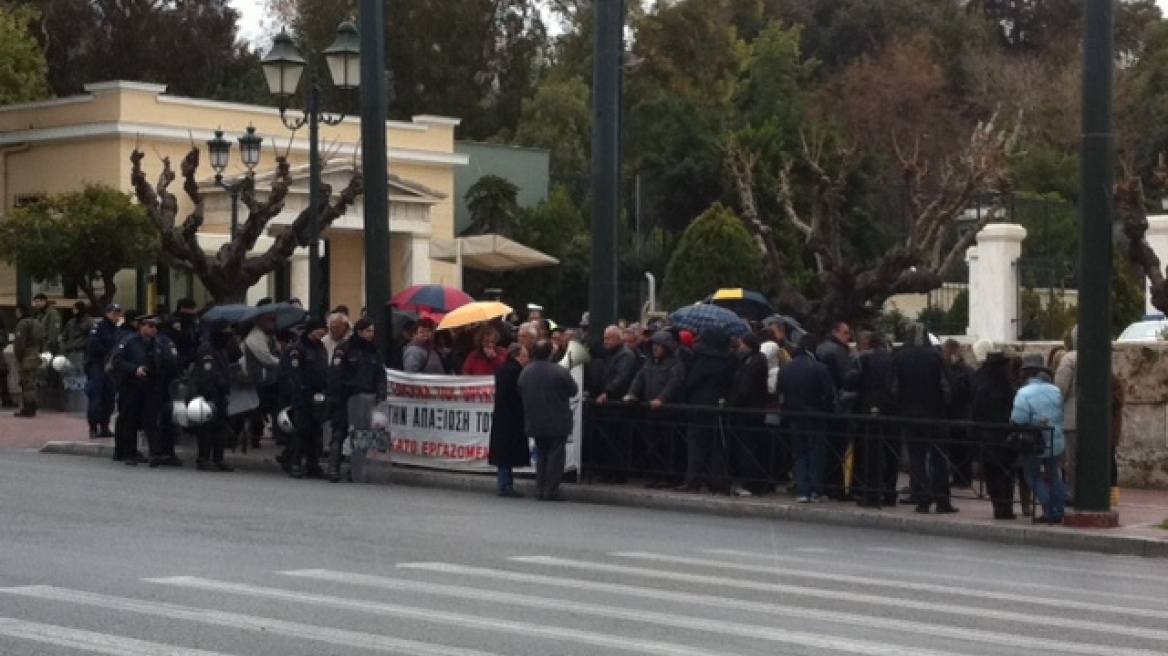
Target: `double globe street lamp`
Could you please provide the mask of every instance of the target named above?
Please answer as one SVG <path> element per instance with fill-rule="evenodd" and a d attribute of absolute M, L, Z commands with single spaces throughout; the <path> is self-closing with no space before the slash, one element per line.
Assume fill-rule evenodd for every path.
<path fill-rule="evenodd" d="M 215 138 L 207 141 L 211 165 L 216 173 L 214 183 L 229 193 L 231 202 L 231 238 L 236 237 L 238 230 L 238 209 L 240 194 L 246 181 L 260 161 L 263 138 L 256 135 L 254 126 L 249 126 L 244 134 L 238 138 L 242 163 L 248 171 L 248 175 L 230 184 L 224 182 L 223 173 L 229 163 L 230 158 L 231 142 L 224 138 L 222 129 L 214 130 Z"/>
<path fill-rule="evenodd" d="M 291 36 L 282 30 L 275 38 L 271 49 L 261 62 L 269 91 L 278 98 L 281 122 L 293 133 L 307 124 L 309 129 L 309 309 L 313 316 L 323 318 L 327 312 L 319 248 L 321 199 L 320 194 L 321 163 L 319 153 L 319 123 L 336 126 L 345 118 L 344 114 L 332 116 L 322 114 L 320 107 L 320 87 L 315 69 L 310 71 L 308 102 L 307 107 L 298 118 L 290 118 L 287 114 L 289 101 L 296 92 L 306 64 Z M 357 27 L 351 20 L 338 25 L 336 41 L 323 52 L 334 87 L 345 90 L 356 90 L 360 83 L 360 44 Z"/>

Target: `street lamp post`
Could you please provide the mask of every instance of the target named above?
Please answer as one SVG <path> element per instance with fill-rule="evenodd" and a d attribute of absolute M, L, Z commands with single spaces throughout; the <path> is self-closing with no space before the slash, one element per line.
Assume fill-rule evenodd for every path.
<path fill-rule="evenodd" d="M 323 318 L 327 312 L 319 247 L 321 229 L 320 220 L 320 190 L 321 164 L 319 156 L 319 123 L 335 126 L 345 118 L 344 114 L 332 116 L 322 114 L 320 107 L 320 90 L 315 70 L 310 73 L 308 105 L 299 118 L 290 119 L 287 114 L 289 100 L 296 91 L 307 63 L 285 30 L 275 37 L 271 50 L 261 61 L 270 92 L 279 99 L 280 118 L 285 127 L 294 132 L 307 124 L 309 128 L 309 310 L 316 317 Z M 338 27 L 336 40 L 324 52 L 332 81 L 337 88 L 347 90 L 357 89 L 360 82 L 360 55 L 358 31 L 354 22 L 345 21 Z"/>
<path fill-rule="evenodd" d="M 231 202 L 231 223 L 230 236 L 234 239 L 238 231 L 238 207 L 240 194 L 245 183 L 259 163 L 263 138 L 255 134 L 255 127 L 249 126 L 244 134 L 238 138 L 242 162 L 247 169 L 248 175 L 231 183 L 224 182 L 223 173 L 229 163 L 231 146 L 231 142 L 224 138 L 222 129 L 215 130 L 215 138 L 207 141 L 212 169 L 216 170 L 215 184 L 229 193 Z"/>

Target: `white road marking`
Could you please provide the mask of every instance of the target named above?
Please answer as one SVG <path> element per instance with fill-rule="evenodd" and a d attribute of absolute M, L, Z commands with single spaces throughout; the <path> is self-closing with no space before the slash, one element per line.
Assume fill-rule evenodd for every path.
<path fill-rule="evenodd" d="M 931 579 L 955 581 L 977 585 L 986 584 L 1009 587 L 1021 587 L 1030 590 L 1047 590 L 1063 594 L 1079 594 L 1086 593 L 1093 597 L 1109 597 L 1147 602 L 1159 605 L 1166 603 L 1164 598 L 1103 591 L 1012 580 L 994 580 L 949 574 L 926 572 L 917 570 L 882 566 L 853 561 L 843 563 L 833 562 L 832 566 L 858 567 L 870 572 L 879 572 L 903 576 L 918 576 Z M 822 560 L 785 554 L 775 554 L 727 549 L 707 549 L 704 553 L 733 556 L 775 562 L 779 561 L 818 564 L 826 564 Z"/>
<path fill-rule="evenodd" d="M 891 547 L 867 547 L 867 551 L 909 556 L 914 559 L 923 558 L 942 559 L 991 565 L 1000 568 L 1004 566 L 1036 570 L 1056 571 L 1082 575 L 1102 576 L 1108 578 L 1127 578 L 1145 582 L 1161 582 L 1168 583 L 1168 577 L 1152 576 L 1145 572 L 1123 572 L 1110 568 L 1106 571 L 1095 571 L 1090 568 L 1095 564 L 1102 564 L 1102 559 L 1109 557 L 1100 555 L 1097 559 L 1084 560 L 1082 565 L 1057 565 L 1046 562 L 1025 562 L 1009 560 L 1006 554 L 999 558 L 986 558 L 941 552 L 921 551 Z M 1060 554 L 1054 561 L 1063 562 L 1062 555 Z M 1142 562 L 1154 562 L 1155 559 L 1146 559 Z M 1138 566 L 1148 567 L 1142 563 Z"/>
<path fill-rule="evenodd" d="M 1160 656 L 1164 652 L 1119 648 L 1109 645 L 1095 645 L 1079 642 L 1069 642 L 957 627 L 943 624 L 933 624 L 817 609 L 809 609 L 717 596 L 662 590 L 622 584 L 613 584 L 581 579 L 566 578 L 442 563 L 423 563 L 399 563 L 398 568 L 492 579 L 501 581 L 563 587 L 573 590 L 586 590 L 670 602 L 788 617 L 816 622 L 831 622 L 874 629 L 904 632 L 1027 649 L 1048 649 L 1066 653 L 1086 654 L 1096 656 Z"/>
<path fill-rule="evenodd" d="M 590 571 L 612 573 L 707 585 L 711 585 L 852 602 L 864 604 L 879 604 L 885 606 L 954 615 L 963 618 L 977 617 L 1036 625 L 1040 627 L 1058 627 L 1164 641 L 1168 641 L 1168 632 L 1147 628 L 1120 626 L 1113 622 L 1098 622 L 1068 619 L 1052 614 L 1038 616 L 1012 611 L 979 608 L 945 603 L 871 594 L 831 590 L 802 586 L 779 584 L 627 566 L 596 563 L 544 556 L 511 557 L 511 561 Z"/>
<path fill-rule="evenodd" d="M 709 650 L 689 647 L 681 644 L 645 640 L 629 637 L 616 637 L 605 634 L 574 629 L 421 608 L 323 595 L 181 576 L 147 579 L 143 581 L 182 588 L 203 590 L 370 613 L 452 625 L 489 631 L 540 637 L 553 640 L 593 645 L 615 650 L 675 656 L 712 656 Z"/>
<path fill-rule="evenodd" d="M 197 622 L 211 625 L 370 650 L 415 656 L 499 656 L 489 652 L 438 645 L 374 634 L 301 624 L 261 617 L 255 617 L 153 601 L 146 601 L 48 586 L 25 586 L 0 589 L 0 593 L 95 607 L 108 610 L 137 613 L 177 620 Z"/>
<path fill-rule="evenodd" d="M 164 644 L 110 635 L 60 626 L 0 617 L 0 635 L 71 649 L 115 656 L 227 656 L 221 653 L 194 649 L 187 649 Z"/>
<path fill-rule="evenodd" d="M 1053 597 L 1041 597 L 975 589 L 886 579 L 816 572 L 799 569 L 751 565 L 715 560 L 639 552 L 619 552 L 610 554 L 617 557 L 664 563 L 720 569 L 757 574 L 769 574 L 876 587 L 972 598 L 1028 604 L 1064 610 L 1071 609 L 1095 613 L 1109 613 L 1158 619 L 1168 619 L 1168 612 L 1156 610 L 1069 600 Z"/>
<path fill-rule="evenodd" d="M 406 591 L 451 597 L 459 599 L 492 602 L 539 609 L 546 609 L 614 619 L 731 636 L 742 636 L 786 644 L 875 656 L 943 656 L 948 653 L 935 650 L 919 650 L 893 644 L 856 640 L 834 636 L 705 619 L 697 617 L 572 601 L 514 593 L 495 589 L 490 590 L 325 570 L 300 570 L 281 573 L 295 577 L 391 590 Z"/>

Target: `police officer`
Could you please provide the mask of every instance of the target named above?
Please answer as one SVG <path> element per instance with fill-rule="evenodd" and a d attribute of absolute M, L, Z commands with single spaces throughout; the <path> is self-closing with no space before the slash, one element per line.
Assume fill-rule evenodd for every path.
<path fill-rule="evenodd" d="M 118 414 L 115 430 L 115 460 L 122 460 L 128 465 L 137 465 L 142 459 L 136 450 L 136 439 L 139 431 L 145 432 L 151 456 L 149 461 L 152 466 L 165 466 L 182 467 L 182 461 L 172 454 L 168 454 L 159 432 L 159 412 L 167 403 L 168 394 L 163 382 L 174 373 L 167 370 L 175 368 L 174 360 L 157 337 L 159 321 L 153 314 L 138 317 L 138 332 L 128 337 L 118 345 L 113 357 L 119 385 Z"/>
<path fill-rule="evenodd" d="M 87 344 L 84 368 L 87 376 L 86 393 L 88 401 L 87 410 L 90 438 L 106 438 L 115 436 L 109 428 L 110 419 L 114 410 L 115 386 L 106 374 L 105 367 L 107 361 L 117 347 L 118 341 L 118 328 L 123 312 L 119 304 L 106 305 L 104 317 L 95 324 L 91 330 Z"/>
<path fill-rule="evenodd" d="M 322 340 L 327 332 L 325 321 L 311 318 L 306 324 L 303 332 L 282 355 L 280 379 L 281 383 L 281 407 L 289 408 L 294 428 L 294 434 L 287 444 L 280 458 L 281 465 L 290 477 L 324 478 L 324 473 L 320 466 L 321 421 L 317 415 L 317 395 L 324 396 L 328 386 L 328 355 Z"/>
<path fill-rule="evenodd" d="M 44 293 L 38 293 L 33 298 L 36 319 L 41 325 L 45 333 L 46 350 L 57 353 L 62 326 L 61 312 L 55 307 Z"/>
<path fill-rule="evenodd" d="M 37 406 L 37 386 L 41 365 L 41 354 L 45 348 L 45 328 L 29 312 L 27 306 L 17 304 L 16 309 L 17 322 L 14 339 L 14 353 L 19 369 L 19 378 L 21 387 L 22 407 L 14 414 L 18 417 L 35 417 Z"/>
<path fill-rule="evenodd" d="M 337 346 L 334 351 L 328 373 L 329 398 L 333 403 L 331 418 L 331 435 L 329 459 L 329 481 L 340 482 L 340 467 L 343 444 L 349 430 L 348 399 L 357 394 L 374 394 L 379 402 L 387 398 L 387 379 L 374 342 L 374 325 L 370 319 L 362 319 L 357 322 L 350 338 Z"/>
<path fill-rule="evenodd" d="M 195 355 L 200 345 L 200 319 L 197 312 L 198 307 L 194 300 L 186 297 L 177 301 L 175 313 L 168 319 L 163 332 L 175 345 L 178 355 L 178 367 L 180 372 L 185 372 L 195 360 Z"/>
<path fill-rule="evenodd" d="M 170 409 L 171 403 L 165 403 L 158 414 L 157 453 L 153 444 L 151 447 L 150 467 L 157 467 L 168 461 L 178 460 L 175 450 L 176 442 L 176 429 Z M 169 392 L 171 383 L 183 373 L 179 368 L 179 353 L 173 340 L 166 334 L 161 331 L 161 317 L 158 317 L 160 332 L 155 336 L 162 351 L 165 365 L 160 372 L 158 384 L 164 402 L 170 400 Z"/>
<path fill-rule="evenodd" d="M 234 468 L 223 461 L 225 441 L 232 429 L 227 417 L 228 397 L 230 390 L 230 363 L 227 350 L 234 336 L 230 323 L 223 319 L 216 319 L 209 324 L 207 337 L 200 344 L 195 354 L 195 361 L 191 375 L 194 391 L 212 406 L 212 414 L 210 420 L 196 427 L 197 451 L 196 469 L 200 471 L 212 471 L 231 472 Z"/>

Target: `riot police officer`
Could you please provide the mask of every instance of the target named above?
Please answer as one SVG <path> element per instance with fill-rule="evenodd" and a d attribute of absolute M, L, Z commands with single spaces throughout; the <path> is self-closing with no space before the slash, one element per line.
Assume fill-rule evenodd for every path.
<path fill-rule="evenodd" d="M 195 360 L 191 375 L 194 392 L 212 406 L 211 420 L 198 425 L 195 430 L 197 443 L 196 469 L 200 471 L 212 471 L 231 472 L 234 468 L 223 461 L 224 453 L 224 444 L 232 428 L 227 416 L 228 398 L 230 391 L 230 363 L 227 350 L 234 336 L 230 323 L 222 318 L 210 322 L 206 339 L 201 342 L 195 354 Z"/>
<path fill-rule="evenodd" d="M 13 345 L 15 358 L 18 364 L 22 406 L 14 415 L 18 417 L 35 417 L 37 408 L 37 386 L 40 374 L 41 354 L 45 347 L 45 330 L 42 324 L 33 317 L 25 305 L 16 305 L 17 321 Z"/>
<path fill-rule="evenodd" d="M 107 361 L 117 347 L 119 328 L 123 313 L 122 306 L 115 304 L 105 306 L 104 317 L 95 324 L 91 330 L 87 342 L 85 361 L 87 406 L 87 416 L 89 424 L 89 437 L 94 438 L 114 437 L 109 428 L 110 419 L 113 413 L 115 397 L 115 386 L 106 373 L 105 366 Z"/>
<path fill-rule="evenodd" d="M 178 356 L 178 368 L 180 372 L 185 372 L 195 360 L 195 354 L 200 344 L 200 318 L 197 312 L 198 307 L 194 300 L 186 297 L 177 301 L 175 313 L 170 316 L 164 328 L 164 334 L 172 340 L 177 350 Z"/>
<path fill-rule="evenodd" d="M 329 459 L 329 481 L 340 482 L 340 467 L 343 444 L 349 430 L 348 402 L 351 397 L 358 394 L 373 394 L 379 402 L 387 398 L 387 380 L 385 370 L 378 355 L 374 341 L 374 325 L 370 319 L 360 319 L 355 326 L 352 336 L 334 350 L 328 374 L 329 397 L 333 404 L 331 416 L 331 435 Z"/>
<path fill-rule="evenodd" d="M 324 473 L 320 466 L 321 418 L 318 413 L 328 386 L 328 355 L 322 340 L 327 331 L 325 321 L 311 318 L 306 324 L 303 332 L 282 355 L 280 369 L 281 393 L 281 406 L 289 409 L 294 428 L 294 432 L 279 460 L 286 473 L 293 478 L 323 478 Z"/>
<path fill-rule="evenodd" d="M 168 454 L 160 435 L 159 412 L 168 405 L 168 394 L 164 382 L 172 377 L 176 364 L 172 355 L 157 337 L 159 320 L 152 315 L 138 317 L 138 333 L 129 336 L 118 345 L 113 357 L 118 380 L 118 416 L 115 428 L 115 460 L 122 460 L 128 465 L 137 465 L 142 459 L 135 449 L 138 431 L 144 432 L 148 442 L 152 466 L 182 467 L 183 462 L 172 453 Z"/>

